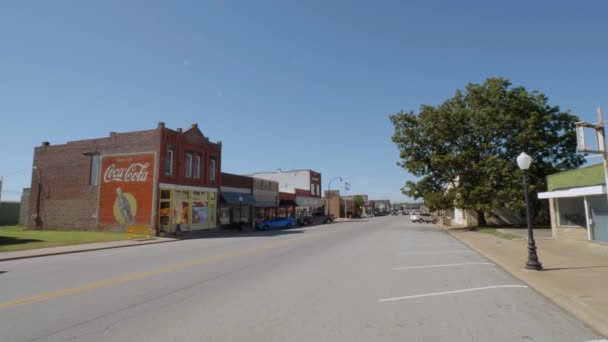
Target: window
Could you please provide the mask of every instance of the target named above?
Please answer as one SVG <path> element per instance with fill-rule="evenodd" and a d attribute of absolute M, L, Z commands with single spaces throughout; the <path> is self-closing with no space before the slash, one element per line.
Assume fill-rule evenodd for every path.
<path fill-rule="evenodd" d="M 194 178 L 198 179 L 199 177 L 200 179 L 200 156 L 195 156 L 194 159 Z"/>
<path fill-rule="evenodd" d="M 192 175 L 192 155 L 190 154 L 186 154 L 186 165 L 185 176 L 187 177 L 191 177 Z"/>
<path fill-rule="evenodd" d="M 315 195 L 316 193 L 316 189 L 313 183 L 312 185 L 311 183 L 310 187 L 311 195 Z"/>
<path fill-rule="evenodd" d="M 100 159 L 100 155 L 98 154 L 92 154 L 91 157 L 90 177 L 90 181 L 89 184 L 92 185 L 99 185 L 99 177 Z"/>
<path fill-rule="evenodd" d="M 215 181 L 216 175 L 216 160 L 214 159 L 210 159 L 210 163 L 209 178 L 210 181 Z"/>
<path fill-rule="evenodd" d="M 320 185 L 319 184 L 315 184 L 316 189 L 316 193 L 317 195 L 321 195 L 320 189 Z"/>
<path fill-rule="evenodd" d="M 173 167 L 172 169 L 173 163 L 173 150 L 169 149 L 167 151 L 165 162 L 165 174 L 168 175 L 172 175 L 173 173 Z"/>

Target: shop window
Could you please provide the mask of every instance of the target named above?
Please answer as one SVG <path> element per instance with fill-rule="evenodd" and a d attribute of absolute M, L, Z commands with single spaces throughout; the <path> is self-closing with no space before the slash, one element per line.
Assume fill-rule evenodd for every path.
<path fill-rule="evenodd" d="M 199 179 L 200 177 L 200 156 L 195 156 L 194 159 L 194 178 Z"/>
<path fill-rule="evenodd" d="M 209 204 L 207 200 L 207 192 L 192 192 L 192 224 L 207 224 L 208 220 L 208 208 Z"/>
<path fill-rule="evenodd" d="M 190 224 L 190 193 L 187 191 L 178 191 L 174 191 L 173 208 L 173 220 L 175 224 Z"/>
<path fill-rule="evenodd" d="M 165 174 L 170 176 L 171 175 L 173 174 L 173 150 L 169 149 L 168 148 L 165 160 Z"/>
<path fill-rule="evenodd" d="M 584 201 L 582 197 L 576 197 L 572 198 L 557 198 L 558 214 L 558 225 L 564 227 L 570 227 L 574 226 L 581 227 L 585 227 L 586 223 Z"/>
<path fill-rule="evenodd" d="M 161 200 L 168 199 L 170 199 L 171 195 L 171 190 L 161 190 L 161 197 L 160 195 Z"/>
<path fill-rule="evenodd" d="M 185 176 L 189 178 L 190 177 L 192 177 L 192 163 L 193 159 L 191 154 L 186 154 L 186 163 Z"/>

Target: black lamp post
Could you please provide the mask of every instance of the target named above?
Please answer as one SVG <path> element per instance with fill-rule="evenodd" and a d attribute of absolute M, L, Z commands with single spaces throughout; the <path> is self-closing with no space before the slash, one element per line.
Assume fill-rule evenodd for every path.
<path fill-rule="evenodd" d="M 523 172 L 523 180 L 525 196 L 527 215 L 528 241 L 528 259 L 525 268 L 538 271 L 542 270 L 542 266 L 539 260 L 536 252 L 537 248 L 535 243 L 531 221 L 531 210 L 529 201 L 528 186 L 528 170 L 532 162 L 532 158 L 527 154 L 522 152 L 517 158 L 517 163 L 519 167 Z"/>

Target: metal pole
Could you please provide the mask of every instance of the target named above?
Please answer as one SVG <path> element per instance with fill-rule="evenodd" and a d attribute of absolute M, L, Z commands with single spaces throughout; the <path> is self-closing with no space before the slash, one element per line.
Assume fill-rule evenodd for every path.
<path fill-rule="evenodd" d="M 607 153 L 605 147 L 605 132 L 603 116 L 602 110 L 598 107 L 597 111 L 598 113 L 598 124 L 596 129 L 598 140 L 598 148 L 601 153 L 603 161 L 604 171 L 605 184 L 607 191 L 608 189 L 608 162 Z M 590 236 L 590 239 L 594 237 Z M 607 192 L 608 197 L 608 191 Z M 585 214 L 588 215 L 588 213 Z"/>
<path fill-rule="evenodd" d="M 527 213 L 528 242 L 528 259 L 525 267 L 526 269 L 537 270 L 539 271 L 542 270 L 542 266 L 539 260 L 536 252 L 537 248 L 535 243 L 531 221 L 531 210 L 529 201 L 528 186 L 528 170 L 523 170 L 523 178 L 525 197 Z"/>
<path fill-rule="evenodd" d="M 346 193 L 347 195 L 346 185 L 345 185 L 344 202 L 344 217 L 346 220 L 347 216 L 347 204 Z"/>

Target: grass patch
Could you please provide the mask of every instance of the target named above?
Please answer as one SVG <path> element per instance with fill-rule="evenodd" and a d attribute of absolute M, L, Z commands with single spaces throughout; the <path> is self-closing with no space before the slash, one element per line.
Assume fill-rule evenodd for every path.
<path fill-rule="evenodd" d="M 5 226 L 0 228 L 0 252 L 14 251 L 40 248 L 82 244 L 88 243 L 116 241 L 137 239 L 145 236 L 142 235 L 123 233 L 80 231 L 61 231 L 39 230 L 28 230 L 24 227 L 18 226 Z"/>
<path fill-rule="evenodd" d="M 491 234 L 509 240 L 522 239 L 522 236 L 516 235 L 517 234 L 505 233 L 501 232 L 496 229 L 498 228 L 480 228 L 475 231 L 477 231 L 482 233 Z"/>

